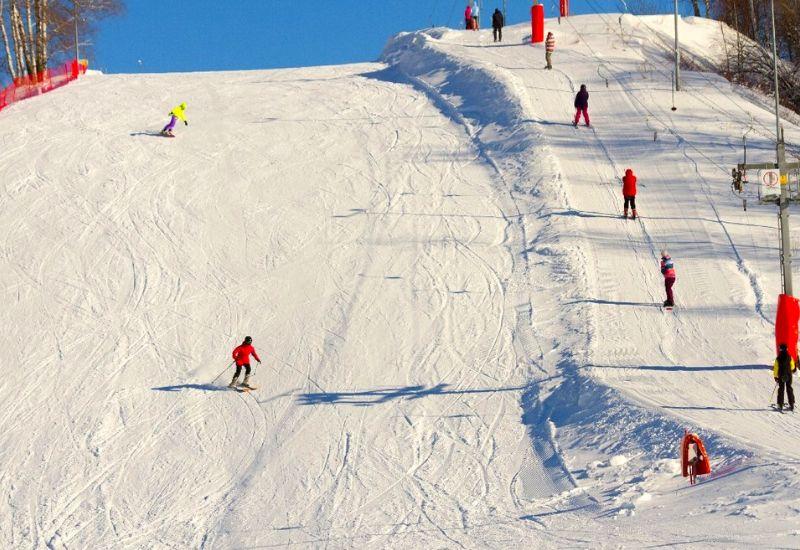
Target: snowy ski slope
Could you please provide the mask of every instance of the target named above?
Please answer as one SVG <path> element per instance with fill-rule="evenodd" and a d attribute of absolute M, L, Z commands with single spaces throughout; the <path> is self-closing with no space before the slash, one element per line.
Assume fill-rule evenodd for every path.
<path fill-rule="evenodd" d="M 3 290 L 0 397 L 0 548 L 395 548 L 630 547 L 694 543 L 710 548 L 800 546 L 799 419 L 769 411 L 772 322 L 779 285 L 776 208 L 752 205 L 745 213 L 730 191 L 729 169 L 741 160 L 740 137 L 747 131 L 751 157 L 772 158 L 773 121 L 768 102 L 707 73 L 689 72 L 671 112 L 668 18 L 601 15 L 547 22 L 557 41 L 553 71 L 544 71 L 543 47 L 526 44 L 526 26 L 508 27 L 503 44 L 493 45 L 490 33 L 436 29 L 392 38 L 379 63 L 273 71 L 88 77 L 60 91 L 16 105 L 0 115 L 0 282 Z M 678 474 L 675 448 L 685 426 L 701 431 L 718 475 L 691 489 Z M 248 333 L 265 363 L 256 369 L 257 393 L 226 391 L 229 352 Z M 719 24 L 689 17 L 680 28 L 695 61 L 719 55 Z M 663 287 L 657 261 L 662 246 L 672 253 L 678 273 L 675 312 L 662 313 Z M 639 175 L 639 221 L 621 220 L 620 177 L 629 166 Z M 173 141 L 150 135 L 179 101 L 187 101 L 190 124 Z M 593 129 L 571 126 L 573 95 L 582 82 L 589 87 Z M 800 141 L 800 127 L 785 123 L 790 147 Z"/>

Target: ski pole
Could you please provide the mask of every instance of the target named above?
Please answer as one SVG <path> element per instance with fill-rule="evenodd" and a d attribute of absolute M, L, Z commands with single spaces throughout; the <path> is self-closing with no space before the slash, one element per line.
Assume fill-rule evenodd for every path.
<path fill-rule="evenodd" d="M 226 365 L 225 369 L 218 374 L 211 383 L 212 384 L 214 384 L 230 367 L 233 363 L 233 359 L 228 365 Z"/>
<path fill-rule="evenodd" d="M 772 393 L 770 398 L 770 402 L 771 404 L 776 390 L 778 386 L 778 383 L 776 382 L 773 388 Z"/>

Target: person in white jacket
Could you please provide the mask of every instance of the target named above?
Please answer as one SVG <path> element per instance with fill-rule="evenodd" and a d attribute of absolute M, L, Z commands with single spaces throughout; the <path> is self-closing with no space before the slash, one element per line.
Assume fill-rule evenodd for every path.
<path fill-rule="evenodd" d="M 473 30 L 479 30 L 479 22 L 480 10 L 479 3 L 477 0 L 473 2 L 472 11 L 472 16 L 474 24 Z"/>

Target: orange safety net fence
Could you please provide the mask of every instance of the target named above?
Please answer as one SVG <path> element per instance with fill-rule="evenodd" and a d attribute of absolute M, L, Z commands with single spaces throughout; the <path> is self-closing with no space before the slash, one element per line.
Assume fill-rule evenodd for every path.
<path fill-rule="evenodd" d="M 0 111 L 11 104 L 52 91 L 76 79 L 81 75 L 85 74 L 88 68 L 88 61 L 75 59 L 56 67 L 46 69 L 38 73 L 35 77 L 31 76 L 22 77 L 14 79 L 13 83 L 4 89 L 0 89 Z"/>

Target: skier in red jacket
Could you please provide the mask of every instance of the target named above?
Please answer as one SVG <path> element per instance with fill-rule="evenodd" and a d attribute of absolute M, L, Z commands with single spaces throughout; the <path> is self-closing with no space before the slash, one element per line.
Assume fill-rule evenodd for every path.
<path fill-rule="evenodd" d="M 249 380 L 251 369 L 249 357 L 252 355 L 260 365 L 260 359 L 256 351 L 252 345 L 252 337 L 246 336 L 242 344 L 234 349 L 232 353 L 232 357 L 236 364 L 236 370 L 229 387 L 236 387 L 239 376 L 243 366 L 245 369 L 245 376 L 241 386 L 249 388 Z"/>
<path fill-rule="evenodd" d="M 632 219 L 636 219 L 637 215 L 635 199 L 637 191 L 636 182 L 637 184 L 637 178 L 633 173 L 632 169 L 627 169 L 622 181 L 623 181 L 624 211 L 624 218 L 628 218 L 629 204 L 632 209 Z"/>

